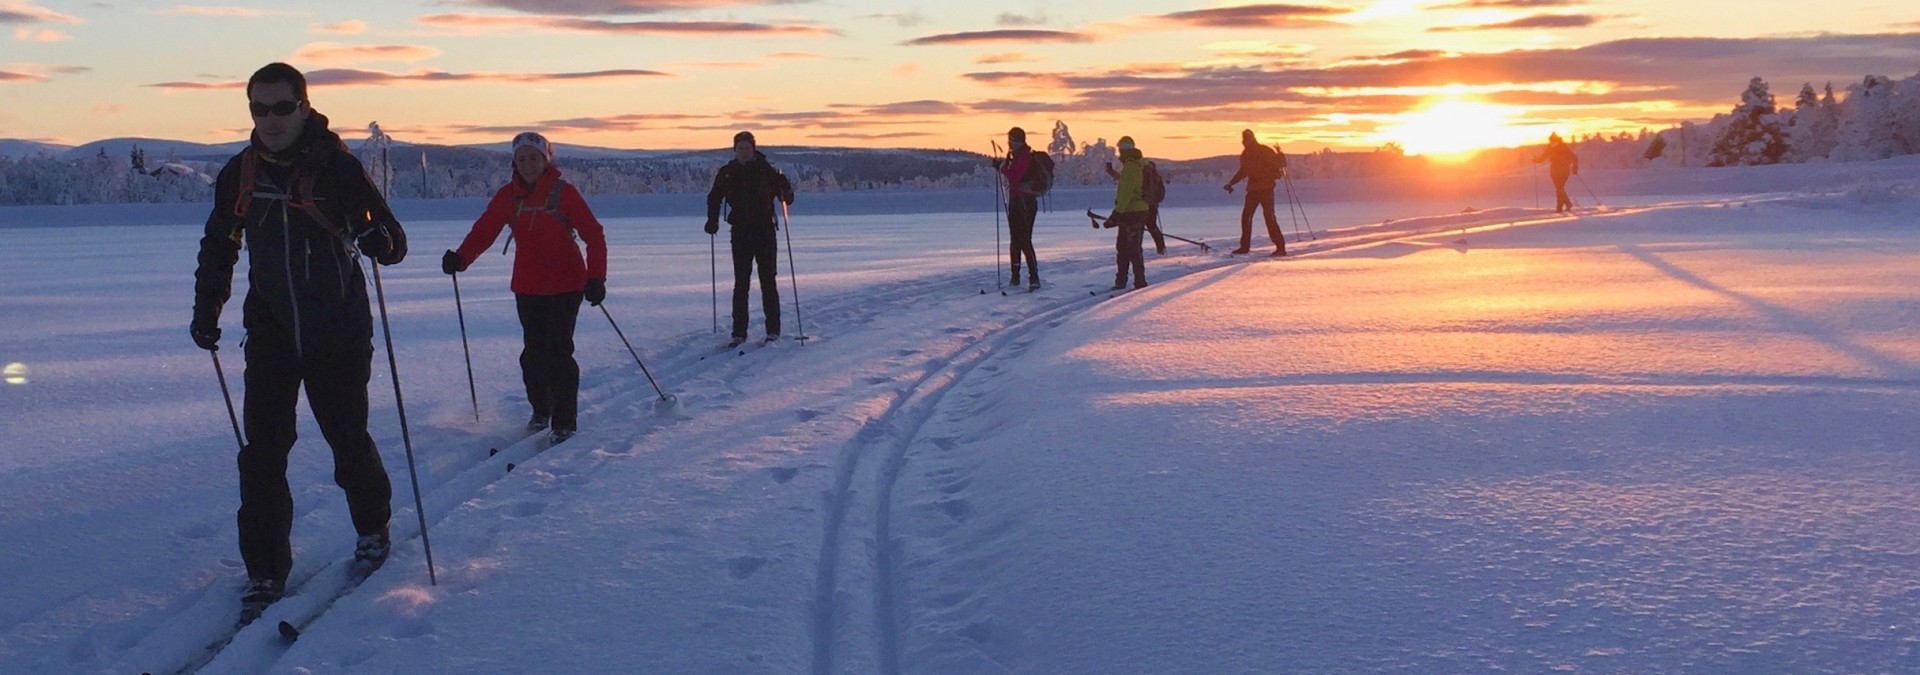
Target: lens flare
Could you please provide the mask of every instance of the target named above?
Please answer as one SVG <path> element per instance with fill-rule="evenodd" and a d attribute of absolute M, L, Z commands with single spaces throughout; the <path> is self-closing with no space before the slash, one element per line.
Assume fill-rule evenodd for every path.
<path fill-rule="evenodd" d="M 4 379 L 7 384 L 12 385 L 24 385 L 28 383 L 28 370 L 26 364 L 18 362 L 14 362 L 6 365 L 4 369 Z"/>

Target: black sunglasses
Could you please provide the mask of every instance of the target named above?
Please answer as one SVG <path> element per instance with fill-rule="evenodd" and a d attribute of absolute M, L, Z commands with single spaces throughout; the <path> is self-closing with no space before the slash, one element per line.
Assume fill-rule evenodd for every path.
<path fill-rule="evenodd" d="M 282 117 L 291 115 L 299 109 L 302 102 L 296 101 L 281 101 L 270 105 L 258 102 L 249 102 L 249 108 L 253 117 L 266 117 L 270 114 Z"/>

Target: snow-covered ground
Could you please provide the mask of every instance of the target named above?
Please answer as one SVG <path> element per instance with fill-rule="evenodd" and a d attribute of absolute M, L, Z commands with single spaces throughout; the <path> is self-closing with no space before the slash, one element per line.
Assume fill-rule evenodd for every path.
<path fill-rule="evenodd" d="M 506 258 L 492 253 L 460 278 L 482 419 L 470 405 L 451 285 L 432 262 L 466 230 L 463 220 L 409 220 L 413 257 L 383 274 L 439 584 L 430 586 L 384 354 L 376 354 L 373 430 L 395 479 L 397 553 L 386 568 L 321 613 L 353 538 L 324 446 L 304 409 L 292 469 L 298 512 L 294 593 L 221 650 L 243 581 L 234 540 L 234 439 L 208 357 L 185 338 L 197 226 L 0 227 L 0 361 L 26 364 L 0 400 L 0 672 L 408 672 L 911 673 L 1538 672 L 1885 672 L 1920 669 L 1920 455 L 1920 194 L 1913 162 L 1788 167 L 1822 192 L 1686 196 L 1686 179 L 1721 188 L 1725 174 L 1675 171 L 1654 190 L 1570 217 L 1482 200 L 1408 211 L 1406 202 L 1316 205 L 1319 239 L 1293 243 L 1294 259 L 1236 258 L 1174 242 L 1166 256 L 1148 255 L 1149 288 L 1112 296 L 1111 230 L 1091 231 L 1080 212 L 1100 195 L 1060 196 L 1037 236 L 1047 288 L 999 294 L 989 213 L 794 215 L 802 312 L 782 271 L 789 333 L 812 341 L 721 353 L 701 273 L 698 217 L 611 216 L 610 312 L 680 407 L 664 410 L 600 311 L 582 311 L 583 433 L 545 452 L 514 433 L 525 417 Z M 1216 202 L 1167 210 L 1168 231 L 1231 246 L 1238 206 Z M 232 383 L 240 374 L 237 288 L 221 358 Z M 272 629 L 282 617 L 308 625 L 290 647 Z"/>

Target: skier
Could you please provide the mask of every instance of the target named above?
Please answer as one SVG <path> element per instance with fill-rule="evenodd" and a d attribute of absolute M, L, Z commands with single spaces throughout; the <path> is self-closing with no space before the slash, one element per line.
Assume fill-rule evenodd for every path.
<path fill-rule="evenodd" d="M 356 533 L 352 572 L 364 577 L 388 558 L 391 484 L 368 428 L 368 390 L 372 352 L 372 320 L 358 255 L 389 266 L 402 262 L 407 252 L 405 233 L 364 170 L 308 99 L 305 75 L 285 63 L 272 63 L 252 73 L 245 90 L 253 124 L 250 144 L 225 164 L 216 182 L 214 202 L 199 249 L 190 337 L 201 349 L 218 350 L 220 313 L 231 292 L 232 272 L 244 242 L 249 253 L 249 291 L 243 303 L 244 413 L 247 442 L 238 453 L 240 504 L 237 514 L 238 540 L 250 583 L 242 598 L 241 625 L 250 623 L 283 595 L 292 563 L 290 536 L 295 508 L 286 476 L 288 456 L 296 438 L 294 413 L 303 384 L 314 418 L 333 453 L 335 482 L 343 489 Z"/>
<path fill-rule="evenodd" d="M 463 271 L 490 247 L 503 228 L 510 228 L 509 241 L 519 240 L 510 284 L 523 334 L 523 349 L 519 358 L 531 413 L 526 429 L 531 434 L 550 429 L 550 443 L 564 442 L 577 432 L 579 368 L 574 357 L 574 333 L 581 301 L 598 307 L 606 296 L 607 252 L 603 229 L 575 187 L 561 178 L 561 171 L 554 165 L 552 144 L 538 132 L 524 132 L 513 137 L 513 178 L 495 194 L 457 249 L 443 253 L 442 271 L 450 275 Z M 574 237 L 587 244 L 584 261 Z"/>
<path fill-rule="evenodd" d="M 719 169 L 707 198 L 708 210 L 704 231 L 711 235 L 717 233 L 722 201 L 726 203 L 735 275 L 732 309 L 732 333 L 729 348 L 746 341 L 749 318 L 749 293 L 754 270 L 758 267 L 767 343 L 777 342 L 782 331 L 777 276 L 779 222 L 774 209 L 775 200 L 790 205 L 795 199 L 789 179 L 773 167 L 758 149 L 752 132 L 742 131 L 734 135 L 734 159 Z"/>
<path fill-rule="evenodd" d="M 1146 161 L 1131 136 L 1122 136 L 1117 145 L 1123 168 L 1116 172 L 1110 163 L 1106 167 L 1107 172 L 1118 180 L 1114 201 L 1114 210 L 1106 222 L 1106 227 L 1116 229 L 1116 275 L 1113 290 L 1126 289 L 1129 267 L 1132 271 L 1135 290 L 1148 285 L 1144 275 L 1143 234 L 1151 224 L 1154 214 L 1143 191 Z"/>
<path fill-rule="evenodd" d="M 1240 246 L 1230 253 L 1245 254 L 1251 250 L 1252 218 L 1256 208 L 1262 209 L 1268 235 L 1276 247 L 1273 256 L 1286 256 L 1284 237 L 1280 231 L 1274 211 L 1274 191 L 1277 181 L 1284 177 L 1286 164 L 1284 157 L 1274 150 L 1260 144 L 1251 128 L 1242 131 L 1243 150 L 1240 156 L 1240 169 L 1222 188 L 1230 194 L 1235 184 L 1245 178 L 1248 182 L 1241 220 Z"/>
<path fill-rule="evenodd" d="M 1533 161 L 1537 164 L 1543 162 L 1549 163 L 1551 177 L 1556 193 L 1556 213 L 1570 211 L 1574 205 L 1566 190 L 1566 184 L 1570 175 L 1577 175 L 1579 171 L 1579 160 L 1572 150 L 1557 133 L 1551 133 L 1547 146 L 1539 156 Z"/>
<path fill-rule="evenodd" d="M 1038 290 L 1040 283 L 1036 253 L 1032 240 L 1033 231 L 1038 209 L 1038 197 L 1050 189 L 1054 165 L 1048 153 L 1034 151 L 1027 144 L 1024 130 L 1014 126 L 1008 133 L 1009 153 L 1007 157 L 993 159 L 993 165 L 1006 179 L 1009 187 L 1007 209 L 1010 243 L 1011 275 L 1010 286 L 1019 286 L 1022 256 L 1028 265 L 1028 290 Z"/>

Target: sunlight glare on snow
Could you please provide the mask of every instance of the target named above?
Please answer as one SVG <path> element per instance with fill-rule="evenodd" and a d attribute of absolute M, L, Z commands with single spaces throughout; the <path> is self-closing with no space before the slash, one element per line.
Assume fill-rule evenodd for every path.
<path fill-rule="evenodd" d="M 24 385 L 28 383 L 28 370 L 26 364 L 18 362 L 14 362 L 6 365 L 4 369 L 4 378 L 7 384 L 12 385 Z"/>

